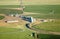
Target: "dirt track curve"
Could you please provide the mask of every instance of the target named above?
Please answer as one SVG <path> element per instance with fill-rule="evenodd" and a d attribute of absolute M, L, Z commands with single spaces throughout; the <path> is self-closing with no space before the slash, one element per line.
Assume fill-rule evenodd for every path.
<path fill-rule="evenodd" d="M 34 31 L 39 34 L 39 33 L 42 34 L 51 34 L 56 35 L 60 35 L 60 32 L 55 32 L 51 31 L 41 30 L 36 29 L 31 27 L 30 29 Z"/>

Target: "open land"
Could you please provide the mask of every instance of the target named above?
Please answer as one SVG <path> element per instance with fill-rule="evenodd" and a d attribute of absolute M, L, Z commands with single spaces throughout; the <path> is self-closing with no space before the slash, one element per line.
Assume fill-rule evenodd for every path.
<path fill-rule="evenodd" d="M 47 23 L 41 23 L 39 21 L 35 23 L 40 23 L 40 24 L 37 24 L 37 25 L 33 26 L 35 28 L 39 30 L 45 30 L 46 31 L 60 32 L 60 5 L 59 4 L 60 4 L 60 0 L 54 0 L 52 1 L 52 0 L 50 0 L 48 1 L 46 0 L 45 2 L 44 0 L 39 0 L 40 1 L 32 0 L 32 1 L 31 0 L 28 1 L 28 0 L 25 1 L 25 0 L 23 1 L 25 5 L 25 10 L 24 11 L 25 11 L 24 15 L 26 15 L 26 16 L 31 16 L 37 19 L 55 19 L 55 22 L 47 22 Z M 31 36 L 32 32 L 33 32 L 33 30 L 27 29 L 25 25 L 26 24 L 26 21 L 23 20 L 19 18 L 17 18 L 19 21 L 18 23 L 12 23 L 10 24 L 10 23 L 6 23 L 4 22 L 6 19 L 16 19 L 15 17 L 6 16 L 5 14 L 7 14 L 7 13 L 10 14 L 10 13 L 18 13 L 18 14 L 21 14 L 21 11 L 18 8 L 20 8 L 20 6 L 19 6 L 19 1 L 18 0 L 16 1 L 16 0 L 12 0 L 12 3 L 11 0 L 9 1 L 6 0 L 4 1 L 2 0 L 0 1 L 0 14 L 6 17 L 4 19 L 0 20 L 0 39 L 34 39 L 34 37 Z M 41 39 L 45 39 L 46 38 L 46 39 L 48 39 L 48 36 L 46 35 L 47 37 L 46 37 L 43 34 L 41 35 L 39 34 L 39 36 L 41 36 Z M 56 38 L 53 38 L 53 39 L 56 39 L 57 38 L 58 39 L 60 37 L 60 35 L 58 37 L 56 37 L 56 35 L 53 36 L 53 35 L 51 35 L 49 37 L 51 37 L 51 39 L 52 39 L 52 37 L 56 37 Z M 54 11 L 54 13 L 50 13 L 50 10 L 53 10 Z M 3 3 L 3 2 L 5 2 Z M 11 4 L 13 4 L 11 5 Z M 45 5 L 45 4 L 47 4 Z M 40 39 L 40 37 L 39 38 Z M 7 3 L 8 2 L 8 3 Z M 11 2 L 11 3 L 10 2 Z M 52 36 L 52 37 L 51 37 Z M 45 38 L 44 37 L 45 37 Z M 50 38 L 49 38 L 50 39 Z"/>

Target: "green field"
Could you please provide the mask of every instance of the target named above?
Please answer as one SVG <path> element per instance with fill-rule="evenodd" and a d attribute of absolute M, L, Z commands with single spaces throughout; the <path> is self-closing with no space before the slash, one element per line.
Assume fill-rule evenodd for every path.
<path fill-rule="evenodd" d="M 26 5 L 25 12 L 30 12 L 39 13 L 41 14 L 28 15 L 31 16 L 32 16 L 36 18 L 52 18 L 57 19 L 55 18 L 60 19 L 59 15 L 60 17 L 60 10 L 59 12 L 60 8 L 60 5 Z M 17 5 L 0 5 L 0 13 L 21 13 L 21 11 L 17 10 L 5 9 L 8 8 L 19 8 L 21 6 Z M 50 13 L 51 10 L 54 10 L 54 13 Z M 4 12 L 2 12 L 3 9 Z"/>
<path fill-rule="evenodd" d="M 53 31 L 60 32 L 60 20 L 55 20 L 55 22 L 50 22 L 42 23 L 38 25 L 34 26 L 33 27 L 40 30 L 41 29 L 42 30 Z"/>
<path fill-rule="evenodd" d="M 12 28 L 0 27 L 0 39 L 35 39 L 31 36 L 29 36 L 33 33 L 27 29 L 23 29 L 25 30 L 21 29 Z"/>
<path fill-rule="evenodd" d="M 42 14 L 46 13 L 44 14 L 49 14 L 50 10 L 54 10 L 55 12 L 55 14 L 59 14 L 60 12 L 60 5 L 26 5 L 25 8 L 25 12 L 29 12 L 40 13 L 44 13 Z M 13 8 L 20 8 L 20 6 L 18 5 L 0 5 L 0 9 Z"/>
<path fill-rule="evenodd" d="M 56 35 L 44 34 L 38 34 L 38 39 L 60 39 L 60 35 Z"/>
<path fill-rule="evenodd" d="M 49 13 L 50 10 L 54 10 L 56 14 L 57 13 L 60 13 L 59 9 L 60 11 L 60 5 L 30 5 L 26 6 L 26 7 L 25 11 L 30 12 L 41 13 L 46 13 L 44 14 Z"/>
<path fill-rule="evenodd" d="M 12 8 L 19 8 L 21 6 L 17 5 L 0 5 L 0 9 Z"/>
<path fill-rule="evenodd" d="M 55 31 L 60 32 L 60 5 L 29 5 L 31 6 L 26 6 L 26 10 L 24 11 L 28 12 L 41 13 L 39 14 L 29 15 L 27 16 L 32 16 L 36 18 L 43 19 L 56 19 L 55 22 L 52 22 L 42 23 L 38 25 L 34 26 L 34 28 L 45 30 L 51 31 Z M 52 14 L 50 14 L 50 10 L 54 10 L 54 13 Z"/>
<path fill-rule="evenodd" d="M 8 9 L 0 9 L 0 14 L 13 14 L 11 13 L 16 14 L 18 14 L 16 13 L 21 14 L 21 11 L 20 10 Z M 4 11 L 4 12 L 3 13 L 3 11 Z"/>
<path fill-rule="evenodd" d="M 29 5 L 31 6 L 26 6 L 26 7 L 25 11 L 28 12 L 41 13 L 39 14 L 30 15 L 28 16 L 32 16 L 36 18 L 52 18 L 56 19 L 54 18 L 60 19 L 59 15 L 60 17 L 60 10 L 59 12 L 60 8 L 60 5 Z M 51 10 L 54 10 L 54 13 L 50 13 Z"/>

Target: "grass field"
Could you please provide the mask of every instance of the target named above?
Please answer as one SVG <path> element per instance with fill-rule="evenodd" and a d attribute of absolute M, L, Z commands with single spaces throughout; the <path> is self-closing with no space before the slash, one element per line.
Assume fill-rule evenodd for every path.
<path fill-rule="evenodd" d="M 0 9 L 12 8 L 19 8 L 21 6 L 17 5 L 0 5 Z"/>
<path fill-rule="evenodd" d="M 0 39 L 35 39 L 31 36 L 29 36 L 33 33 L 27 29 L 22 30 L 22 29 L 11 28 L 1 27 L 0 28 Z"/>
<path fill-rule="evenodd" d="M 25 11 L 28 12 L 41 13 L 45 14 L 44 13 L 46 14 L 47 12 L 49 15 L 50 10 L 54 10 L 55 11 L 55 15 L 56 14 L 60 13 L 59 9 L 60 11 L 60 5 L 26 5 L 25 7 Z M 0 9 L 13 8 L 20 8 L 20 6 L 18 5 L 0 5 Z"/>
<path fill-rule="evenodd" d="M 17 10 L 11 9 L 0 9 L 0 14 L 13 14 L 11 13 L 16 14 L 18 14 L 16 13 L 21 14 L 21 10 Z M 3 11 L 4 11 L 4 12 L 3 13 Z"/>
<path fill-rule="evenodd" d="M 60 20 L 55 20 L 55 22 L 50 22 L 44 23 L 38 24 L 40 25 L 33 26 L 34 28 L 43 30 L 52 31 L 60 32 Z"/>
<path fill-rule="evenodd" d="M 24 11 L 28 12 L 32 12 L 39 13 L 41 14 L 29 15 L 27 16 L 32 16 L 36 18 L 45 19 L 56 19 L 55 22 L 42 23 L 42 24 L 34 26 L 35 28 L 45 30 L 52 31 L 56 31 L 60 32 L 60 5 L 29 5 L 31 6 L 26 6 L 26 10 Z M 50 14 L 50 10 L 54 10 L 54 13 L 52 14 Z"/>
<path fill-rule="evenodd" d="M 55 35 L 43 34 L 38 34 L 38 39 L 60 39 L 60 35 Z"/>
<path fill-rule="evenodd" d="M 54 18 L 60 19 L 59 15 L 60 17 L 60 10 L 59 12 L 60 8 L 60 5 L 26 5 L 25 12 L 30 12 L 39 13 L 41 14 L 35 14 L 37 15 L 33 14 L 35 15 L 30 15 L 28 16 L 32 16 L 36 18 L 52 18 L 56 19 Z M 0 13 L 21 13 L 21 11 L 17 10 L 6 9 L 7 8 L 19 8 L 21 6 L 17 5 L 0 5 Z M 54 10 L 54 13 L 51 14 L 50 11 L 53 10 Z M 4 12 L 2 12 L 3 9 Z M 5 9 L 4 9 L 4 8 L 5 8 Z"/>
<path fill-rule="evenodd" d="M 30 12 L 41 13 L 46 13 L 44 14 L 48 13 L 49 15 L 50 10 L 54 10 L 56 14 L 57 12 L 57 14 L 60 13 L 59 9 L 60 11 L 60 5 L 29 5 L 28 7 L 27 5 L 25 11 Z"/>
<path fill-rule="evenodd" d="M 60 19 L 59 15 L 60 17 L 60 10 L 59 12 L 60 8 L 60 5 L 29 5 L 31 6 L 26 6 L 26 7 L 25 11 L 28 12 L 40 13 L 41 14 L 30 15 L 28 16 L 32 16 L 36 18 L 52 18 L 57 19 L 55 18 Z M 51 10 L 54 10 L 54 13 L 50 13 Z"/>

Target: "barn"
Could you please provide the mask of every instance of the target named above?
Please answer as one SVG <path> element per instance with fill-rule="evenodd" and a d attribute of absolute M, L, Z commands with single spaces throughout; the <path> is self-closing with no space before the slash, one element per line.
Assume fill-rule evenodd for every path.
<path fill-rule="evenodd" d="M 34 21 L 34 18 L 29 16 L 21 16 L 22 19 L 31 23 L 35 22 Z"/>
<path fill-rule="evenodd" d="M 15 23 L 20 21 L 17 20 L 7 20 L 4 22 L 9 23 Z"/>

